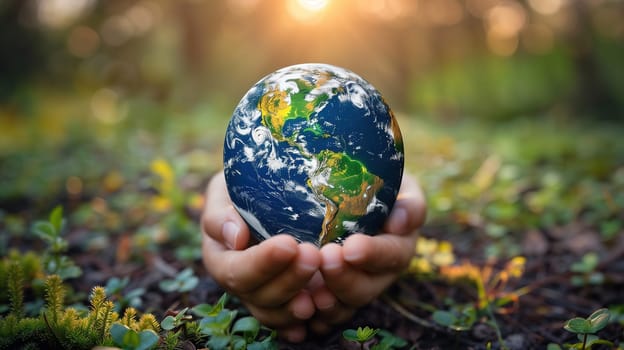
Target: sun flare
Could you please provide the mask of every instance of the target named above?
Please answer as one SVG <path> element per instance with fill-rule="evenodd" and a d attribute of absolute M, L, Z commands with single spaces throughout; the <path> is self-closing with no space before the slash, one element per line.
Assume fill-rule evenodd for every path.
<path fill-rule="evenodd" d="M 312 12 L 318 12 L 322 10 L 328 5 L 329 1 L 330 0 L 297 0 L 297 2 L 302 9 Z"/>

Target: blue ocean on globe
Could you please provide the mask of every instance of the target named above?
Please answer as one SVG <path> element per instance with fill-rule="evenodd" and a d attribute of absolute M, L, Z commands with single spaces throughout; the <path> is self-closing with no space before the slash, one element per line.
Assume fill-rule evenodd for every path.
<path fill-rule="evenodd" d="M 253 234 L 261 240 L 283 233 L 292 234 L 299 242 L 311 242 L 319 246 L 331 242 L 339 242 L 352 233 L 376 234 L 380 231 L 392 208 L 397 196 L 403 173 L 404 160 L 403 141 L 396 119 L 381 95 L 371 84 L 349 70 L 325 64 L 301 64 L 283 68 L 264 77 L 249 90 L 238 104 L 227 127 L 224 144 L 224 171 L 229 194 L 235 207 L 250 227 Z"/>

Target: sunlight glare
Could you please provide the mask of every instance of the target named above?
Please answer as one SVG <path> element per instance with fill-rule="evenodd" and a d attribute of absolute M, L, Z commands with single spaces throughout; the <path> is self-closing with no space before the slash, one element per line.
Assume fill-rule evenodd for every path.
<path fill-rule="evenodd" d="M 329 0 L 292 0 L 287 3 L 287 7 L 288 11 L 292 17 L 301 22 L 313 23 L 319 21 L 323 16 L 323 11 L 329 4 Z"/>
<path fill-rule="evenodd" d="M 298 4 L 304 9 L 308 11 L 314 12 L 318 12 L 322 10 L 328 5 L 329 1 L 330 0 L 297 0 Z"/>

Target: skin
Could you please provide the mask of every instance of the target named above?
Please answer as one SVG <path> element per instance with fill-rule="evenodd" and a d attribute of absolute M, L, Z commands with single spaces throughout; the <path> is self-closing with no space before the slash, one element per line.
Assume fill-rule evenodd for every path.
<path fill-rule="evenodd" d="M 330 331 L 334 326 L 349 320 L 357 309 L 371 302 L 396 280 L 408 265 L 414 253 L 414 247 L 418 228 L 423 224 L 426 216 L 426 206 L 423 192 L 413 176 L 405 173 L 397 200 L 382 233 L 375 236 L 356 234 L 349 236 L 342 245 L 331 243 L 319 248 L 309 243 L 298 244 L 290 235 L 277 235 L 256 245 L 247 225 L 234 208 L 228 195 L 223 171 L 211 178 L 206 191 L 206 202 L 201 221 L 203 232 L 203 260 L 208 273 L 228 292 L 237 296 L 253 315 L 262 323 L 277 330 L 280 336 L 292 342 L 300 342 L 304 340 L 308 331 L 320 334 Z"/>

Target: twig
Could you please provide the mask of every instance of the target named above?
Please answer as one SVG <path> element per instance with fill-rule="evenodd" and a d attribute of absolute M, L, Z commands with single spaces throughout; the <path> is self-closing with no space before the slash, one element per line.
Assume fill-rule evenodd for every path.
<path fill-rule="evenodd" d="M 436 325 L 430 322 L 415 315 L 398 303 L 391 298 L 386 295 L 382 295 L 382 299 L 402 315 L 408 319 L 424 327 L 428 328 L 439 329 Z"/>

